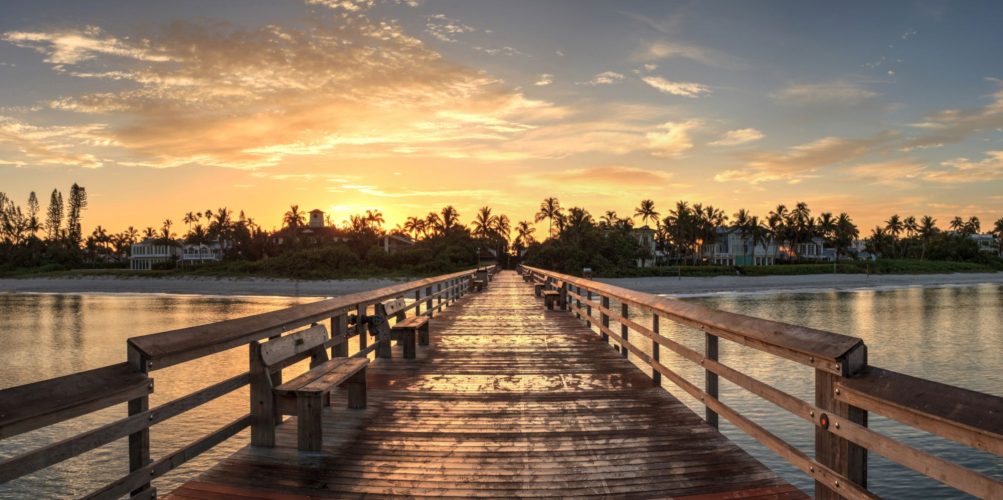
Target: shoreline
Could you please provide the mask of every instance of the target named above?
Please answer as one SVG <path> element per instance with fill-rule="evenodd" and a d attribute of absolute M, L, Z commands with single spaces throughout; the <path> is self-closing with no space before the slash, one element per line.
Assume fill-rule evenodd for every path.
<path fill-rule="evenodd" d="M 409 278 L 352 279 L 309 281 L 257 278 L 217 278 L 195 277 L 163 278 L 89 276 L 69 278 L 0 278 L 0 293 L 46 293 L 69 294 L 104 293 L 133 293 L 244 296 L 327 297 L 376 289 L 413 280 Z M 838 275 L 796 275 L 750 276 L 598 278 L 596 281 L 644 292 L 680 297 L 726 294 L 741 294 L 852 291 L 866 289 L 954 286 L 970 286 L 982 284 L 1003 284 L 1003 273 L 953 273 L 949 274 L 873 275 L 848 274 Z"/>
<path fill-rule="evenodd" d="M 893 289 L 923 287 L 972 286 L 986 284 L 1003 284 L 1003 273 L 950 273 L 946 274 L 839 274 L 835 275 L 821 274 L 799 275 L 748 276 L 681 277 L 599 278 L 597 281 L 638 291 L 675 297 L 691 297 L 727 294 L 808 293 Z"/>

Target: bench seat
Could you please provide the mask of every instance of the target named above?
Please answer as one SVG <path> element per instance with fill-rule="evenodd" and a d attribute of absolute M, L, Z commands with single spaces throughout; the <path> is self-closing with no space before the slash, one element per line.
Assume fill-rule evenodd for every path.
<path fill-rule="evenodd" d="M 330 393 L 336 386 L 346 386 L 348 390 L 348 409 L 366 409 L 366 367 L 369 363 L 368 358 L 329 358 L 326 351 L 328 335 L 325 326 L 315 325 L 310 328 L 263 342 L 250 343 L 252 419 L 252 445 L 275 447 L 275 427 L 281 422 L 281 415 L 297 415 L 297 447 L 303 451 L 320 451 L 322 446 L 322 409 L 330 404 Z M 281 380 L 282 368 L 309 355 L 311 368 L 306 372 L 285 383 Z"/>
<path fill-rule="evenodd" d="M 544 302 L 547 309 L 553 310 L 555 305 L 560 302 L 560 292 L 552 290 L 543 291 Z"/>
<path fill-rule="evenodd" d="M 425 346 L 429 345 L 429 316 L 414 316 L 398 322 L 391 329 L 392 338 L 397 340 L 398 344 L 402 346 L 404 359 L 416 359 L 416 336 L 417 338 L 417 344 Z"/>
<path fill-rule="evenodd" d="M 368 358 L 333 358 L 315 367 L 293 379 L 278 386 L 274 390 L 277 394 L 292 395 L 298 392 L 321 392 L 325 390 L 330 391 L 330 388 L 341 384 L 360 370 L 366 367 L 370 362 Z"/>

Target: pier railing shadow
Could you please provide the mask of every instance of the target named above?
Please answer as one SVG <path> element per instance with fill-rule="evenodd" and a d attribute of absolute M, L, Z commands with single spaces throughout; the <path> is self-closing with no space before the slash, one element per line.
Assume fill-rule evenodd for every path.
<path fill-rule="evenodd" d="M 663 376 L 705 406 L 707 423 L 717 428 L 719 415 L 815 480 L 816 498 L 877 498 L 867 487 L 867 454 L 869 450 L 968 494 L 983 498 L 1003 498 L 1003 483 L 991 477 L 900 442 L 867 427 L 867 416 L 870 411 L 909 426 L 1003 457 L 1003 398 L 915 377 L 868 365 L 866 345 L 860 338 L 736 314 L 533 267 L 519 267 L 525 279 L 558 294 L 557 308 L 570 311 L 596 329 L 605 340 L 615 342 L 625 357 L 629 351 L 651 369 L 651 376 L 659 385 Z M 740 345 L 793 361 L 814 369 L 814 402 L 804 401 L 718 361 L 718 340 L 722 338 Z M 814 458 L 751 420 L 719 398 L 718 383 L 720 377 L 814 425 L 815 454 Z M 705 351 L 700 352 L 661 334 L 659 322 L 663 319 L 704 331 Z M 703 387 L 681 376 L 679 371 L 659 362 L 660 347 L 667 349 L 704 369 Z M 643 325 L 633 321 L 631 311 L 651 314 L 651 325 Z M 634 333 L 651 343 L 650 355 L 638 346 Z M 611 320 L 620 324 L 619 332 L 610 328 Z M 611 300 L 620 304 L 619 311 L 611 307 Z"/>
<path fill-rule="evenodd" d="M 279 338 L 324 322 L 330 322 L 330 337 L 324 344 L 333 357 L 349 357 L 349 338 L 358 337 L 359 349 L 351 357 L 366 357 L 381 347 L 389 349 L 390 337 L 379 338 L 368 346 L 366 319 L 381 301 L 399 298 L 413 299 L 389 321 L 403 321 L 408 314 L 432 316 L 465 294 L 478 279 L 485 279 L 497 269 L 483 268 L 438 276 L 225 321 L 131 338 L 127 342 L 127 362 L 6 389 L 0 391 L 0 440 L 38 429 L 123 403 L 128 403 L 128 416 L 45 446 L 0 461 L 0 484 L 33 473 L 128 436 L 129 474 L 91 493 L 83 498 L 155 498 L 157 493 L 151 482 L 252 425 L 252 415 L 248 413 L 183 447 L 153 460 L 150 453 L 151 427 L 248 385 L 251 379 L 250 372 L 245 372 L 153 408 L 149 408 L 149 395 L 155 391 L 152 372 L 262 340 Z"/>

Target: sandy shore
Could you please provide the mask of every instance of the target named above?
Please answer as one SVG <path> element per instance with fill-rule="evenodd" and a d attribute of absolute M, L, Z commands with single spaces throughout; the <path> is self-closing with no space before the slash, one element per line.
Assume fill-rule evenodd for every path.
<path fill-rule="evenodd" d="M 643 292 L 681 296 L 727 293 L 760 293 L 790 291 L 804 291 L 847 290 L 915 287 L 929 287 L 986 284 L 1003 284 L 1003 273 L 956 273 L 952 274 L 908 275 L 864 275 L 858 274 L 822 275 L 763 276 L 747 277 L 731 276 L 674 278 L 668 277 L 603 279 L 599 281 Z"/>
<path fill-rule="evenodd" d="M 307 281 L 253 278 L 240 279 L 191 277 L 175 278 L 147 278 L 100 276 L 90 276 L 75 278 L 46 278 L 0 279 L 0 293 L 26 292 L 33 293 L 150 293 L 269 296 L 332 296 L 380 288 L 410 280 L 404 279 L 390 279 Z M 644 292 L 682 296 L 724 293 L 755 293 L 795 291 L 850 290 L 873 288 L 894 288 L 898 287 L 970 285 L 989 283 L 1003 284 L 1003 273 L 967 273 L 961 274 L 905 275 L 810 275 L 743 277 L 732 276 L 675 278 L 667 277 L 600 279 L 599 281 Z"/>
<path fill-rule="evenodd" d="M 188 277 L 176 278 L 156 278 L 97 276 L 74 278 L 46 278 L 0 279 L 0 293 L 22 292 L 37 293 L 153 293 L 248 296 L 328 297 L 381 288 L 410 280 L 380 279 L 361 280 L 357 279 L 319 281 L 299 281 L 276 279 L 248 278 L 244 279 Z"/>

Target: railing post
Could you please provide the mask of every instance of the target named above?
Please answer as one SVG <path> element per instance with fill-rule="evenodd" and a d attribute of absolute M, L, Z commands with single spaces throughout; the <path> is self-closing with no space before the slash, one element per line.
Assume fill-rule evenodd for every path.
<path fill-rule="evenodd" d="M 719 399 L 718 375 L 705 368 L 705 391 L 711 398 Z M 705 333 L 705 357 L 716 362 L 718 359 L 718 337 L 709 333 Z M 715 428 L 719 428 L 719 419 L 717 413 L 706 407 L 705 410 L 705 419 L 708 424 Z"/>
<path fill-rule="evenodd" d="M 652 338 L 651 350 L 653 362 L 660 362 L 660 344 Z M 653 312 L 652 319 L 652 331 L 655 336 L 659 336 L 660 320 L 657 312 Z M 656 386 L 661 386 L 661 373 L 652 366 L 652 380 Z"/>
<path fill-rule="evenodd" d="M 629 330 L 627 326 L 621 322 L 621 339 L 622 337 L 621 350 L 622 356 L 626 358 L 628 357 Z M 625 302 L 621 302 L 621 317 L 624 319 L 628 319 L 629 311 L 628 304 Z"/>
<path fill-rule="evenodd" d="M 363 321 L 366 315 L 368 309 L 367 304 L 363 303 L 357 305 L 356 311 L 357 317 L 356 329 L 359 340 L 359 349 L 360 351 L 366 348 L 368 343 L 367 334 L 367 329 Z"/>
<path fill-rule="evenodd" d="M 580 319 L 581 317 L 579 312 L 581 309 L 581 299 L 580 301 L 581 293 L 581 287 L 577 285 L 575 289 L 576 297 L 575 303 L 576 307 L 575 313 L 576 319 Z"/>
<path fill-rule="evenodd" d="M 816 459 L 822 464 L 843 475 L 861 487 L 867 488 L 867 450 L 831 433 L 819 426 L 815 426 L 815 441 Z M 867 412 L 837 400 L 836 383 L 841 376 L 816 368 L 815 375 L 815 404 L 827 413 L 828 426 L 837 426 L 841 420 L 846 420 L 867 427 Z M 840 358 L 840 372 L 846 377 L 851 377 L 864 369 L 867 365 L 867 355 L 866 346 L 862 343 Z M 839 485 L 815 481 L 815 494 L 817 499 L 837 499 L 841 498 Z M 816 415 L 816 419 L 820 422 L 821 415 Z"/>
<path fill-rule="evenodd" d="M 428 286 L 425 291 L 426 295 L 426 308 L 428 316 L 432 318 L 433 312 L 433 307 L 432 290 L 432 286 Z"/>
<path fill-rule="evenodd" d="M 569 285 L 565 282 L 562 281 L 562 284 L 559 291 L 559 302 L 558 306 L 561 311 L 564 311 L 569 309 L 568 293 Z"/>
<path fill-rule="evenodd" d="M 588 317 L 587 322 L 590 330 L 592 326 L 592 292 L 590 289 L 587 293 L 587 301 L 586 310 Z"/>
<path fill-rule="evenodd" d="M 331 318 L 331 334 L 332 338 L 339 338 L 343 341 L 339 344 L 332 346 L 331 351 L 331 357 L 346 357 L 348 356 L 347 313 L 343 313 Z"/>
<path fill-rule="evenodd" d="M 610 321 L 608 316 L 605 311 L 609 309 L 610 303 L 609 297 L 607 296 L 600 295 L 602 307 L 605 308 L 601 314 L 601 320 L 602 326 L 608 329 Z M 602 332 L 602 339 L 608 343 L 609 336 L 606 332 Z"/>
<path fill-rule="evenodd" d="M 150 454 L 150 435 L 149 426 L 129 435 L 129 472 L 135 472 L 151 463 Z M 127 346 L 127 357 L 129 362 L 135 370 L 147 376 L 152 366 L 152 361 L 147 360 L 135 347 Z M 149 410 L 149 399 L 148 394 L 128 401 L 128 415 L 132 416 Z M 148 481 L 130 493 L 134 496 L 142 494 L 155 495 L 155 490 Z M 148 384 L 152 384 L 152 380 L 148 380 Z"/>
<path fill-rule="evenodd" d="M 421 303 L 420 299 L 421 297 L 421 293 L 420 289 L 414 292 L 415 306 L 415 315 L 420 317 L 421 313 Z"/>
<path fill-rule="evenodd" d="M 441 294 L 443 287 L 441 282 L 436 284 L 437 302 L 437 312 L 441 313 L 442 309 L 443 300 L 442 293 Z"/>

